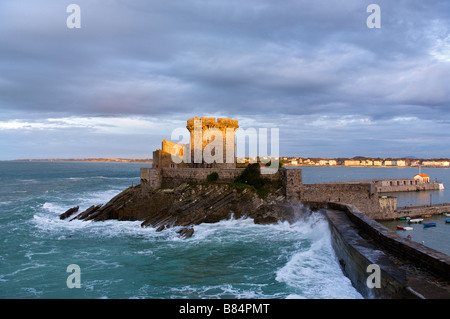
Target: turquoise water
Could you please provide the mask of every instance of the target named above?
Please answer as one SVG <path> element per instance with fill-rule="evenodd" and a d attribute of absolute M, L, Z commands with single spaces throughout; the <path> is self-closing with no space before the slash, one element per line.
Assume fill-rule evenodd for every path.
<path fill-rule="evenodd" d="M 422 223 L 417 224 L 413 223 L 409 224 L 405 220 L 389 221 L 383 221 L 381 223 L 401 236 L 420 243 L 424 245 L 440 251 L 450 256 L 450 246 L 448 242 L 450 235 L 450 224 L 445 222 L 445 219 L 450 218 L 444 215 L 436 215 L 430 218 L 423 218 Z M 412 227 L 413 231 L 398 230 L 396 225 Z M 423 223 L 430 223 L 432 222 L 436 223 L 436 227 L 424 227 Z"/>
<path fill-rule="evenodd" d="M 58 215 L 77 204 L 81 211 L 95 204 L 104 203 L 128 186 L 139 183 L 139 168 L 144 164 L 134 163 L 33 162 L 0 162 L 0 298 L 341 298 L 348 299 L 361 297 L 341 271 L 331 246 L 330 234 L 326 220 L 319 214 L 312 214 L 294 224 L 256 225 L 249 219 L 224 221 L 196 226 L 194 236 L 184 240 L 177 237 L 176 228 L 157 233 L 154 228 L 140 228 L 140 222 L 107 221 L 103 222 L 61 221 Z M 67 266 L 76 263 L 81 269 L 81 288 L 68 288 L 66 282 L 69 275 Z"/>

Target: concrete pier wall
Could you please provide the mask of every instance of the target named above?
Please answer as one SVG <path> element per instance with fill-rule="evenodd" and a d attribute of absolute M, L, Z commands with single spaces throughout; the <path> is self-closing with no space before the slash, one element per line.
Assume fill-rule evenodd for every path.
<path fill-rule="evenodd" d="M 377 186 L 377 191 L 380 193 L 403 192 L 423 191 L 440 190 L 442 186 L 442 184 L 440 183 L 420 183 L 422 184 L 412 185 L 404 185 L 382 186 Z"/>
<path fill-rule="evenodd" d="M 365 297 L 384 298 L 450 298 L 450 257 L 442 253 L 413 241 L 408 240 L 396 234 L 359 211 L 355 206 L 342 203 L 323 202 L 321 203 L 310 203 L 313 209 L 325 208 L 325 212 L 329 221 L 332 234 L 332 242 L 334 250 L 344 272 L 351 280 L 353 284 Z M 368 272 L 367 267 L 374 264 L 379 265 L 381 273 L 381 287 L 369 289 L 367 285 Z"/>

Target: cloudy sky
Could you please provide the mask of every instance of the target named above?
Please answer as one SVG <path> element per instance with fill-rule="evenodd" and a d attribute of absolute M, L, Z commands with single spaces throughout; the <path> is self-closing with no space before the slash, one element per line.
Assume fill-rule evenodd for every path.
<path fill-rule="evenodd" d="M 169 139 L 173 129 L 186 126 L 186 120 L 195 116 L 236 118 L 242 128 L 279 128 L 281 154 L 288 156 L 339 157 L 367 156 L 394 157 L 410 156 L 436 158 L 450 156 L 450 1 L 446 0 L 346 0 L 282 0 L 160 0 L 24 0 L 16 1 L 0 0 L 0 160 L 23 158 L 63 158 L 108 157 L 149 158 L 165 137 Z M 367 28 L 367 5 L 377 3 L 381 9 L 381 29 Z M 66 22 L 69 14 L 65 11 L 72 2 L 81 7 L 81 28 L 68 29 Z"/>

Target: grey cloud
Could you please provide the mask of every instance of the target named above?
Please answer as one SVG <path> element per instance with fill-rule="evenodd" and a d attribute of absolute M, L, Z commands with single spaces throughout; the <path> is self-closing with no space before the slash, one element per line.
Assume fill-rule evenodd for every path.
<path fill-rule="evenodd" d="M 172 117 L 179 121 L 191 116 L 215 114 L 243 119 L 249 118 L 284 127 L 286 118 L 297 119 L 289 125 L 295 127 L 309 117 L 334 116 L 338 118 L 352 116 L 374 120 L 379 131 L 383 129 L 383 122 L 402 116 L 416 117 L 436 122 L 449 118 L 450 88 L 447 83 L 450 76 L 449 62 L 444 59 L 450 47 L 450 2 L 444 0 L 424 1 L 419 0 L 377 1 L 382 10 L 382 29 L 375 30 L 366 28 L 366 6 L 374 1 L 365 0 L 339 1 L 288 1 L 278 2 L 266 0 L 232 1 L 94 1 L 78 0 L 82 13 L 82 29 L 70 30 L 65 26 L 67 2 L 38 0 L 23 5 L 13 2 L 1 2 L 0 7 L 0 120 L 23 118 L 33 119 L 72 116 L 133 116 Z M 352 136 L 341 131 L 340 139 L 353 140 Z"/>

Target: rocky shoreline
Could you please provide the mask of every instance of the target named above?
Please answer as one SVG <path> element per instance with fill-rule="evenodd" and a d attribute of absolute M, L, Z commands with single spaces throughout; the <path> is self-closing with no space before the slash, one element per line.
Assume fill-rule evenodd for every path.
<path fill-rule="evenodd" d="M 258 224 L 272 224 L 281 221 L 295 222 L 302 212 L 299 204 L 287 200 L 281 188 L 270 191 L 263 199 L 253 187 L 218 182 L 214 183 L 182 184 L 173 189 L 159 189 L 151 191 L 140 185 L 128 188 L 113 198 L 106 204 L 93 205 L 83 212 L 78 213 L 79 207 L 74 207 L 60 215 L 60 219 L 71 221 L 75 220 L 94 221 L 103 221 L 111 219 L 133 221 L 140 220 L 142 227 L 154 227 L 158 231 L 177 226 L 183 226 L 178 232 L 180 237 L 187 238 L 194 234 L 194 226 L 203 223 L 214 223 L 225 219 L 246 217 L 251 218 Z"/>

